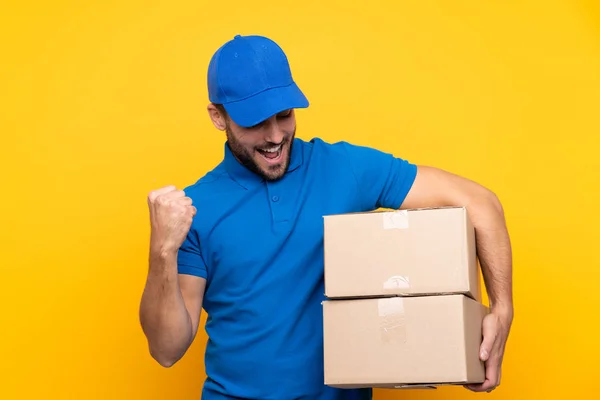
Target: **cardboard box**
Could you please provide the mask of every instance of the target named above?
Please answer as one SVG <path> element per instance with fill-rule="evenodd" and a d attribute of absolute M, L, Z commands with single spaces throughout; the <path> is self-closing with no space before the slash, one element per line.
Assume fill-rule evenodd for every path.
<path fill-rule="evenodd" d="M 324 373 L 326 385 L 342 388 L 376 387 L 383 388 L 403 388 L 418 385 L 427 387 L 471 383 L 482 383 L 485 379 L 485 367 L 478 357 L 482 336 L 482 321 L 488 308 L 465 295 L 444 295 L 442 296 L 398 297 L 344 300 L 328 300 L 323 302 L 324 328 Z"/>
<path fill-rule="evenodd" d="M 324 216 L 324 249 L 325 295 L 329 298 L 350 298 L 400 295 L 404 296 L 430 294 L 464 294 L 481 302 L 480 274 L 476 253 L 475 232 L 464 207 L 447 207 L 441 208 L 383 211 Z"/>

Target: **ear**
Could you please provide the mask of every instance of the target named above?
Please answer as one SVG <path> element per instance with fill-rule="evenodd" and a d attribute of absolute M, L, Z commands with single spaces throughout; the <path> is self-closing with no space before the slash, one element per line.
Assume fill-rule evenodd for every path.
<path fill-rule="evenodd" d="M 207 106 L 207 110 L 209 114 L 209 116 L 213 124 L 218 130 L 225 131 L 227 126 L 227 122 L 224 115 L 222 115 L 215 105 L 211 103 Z"/>

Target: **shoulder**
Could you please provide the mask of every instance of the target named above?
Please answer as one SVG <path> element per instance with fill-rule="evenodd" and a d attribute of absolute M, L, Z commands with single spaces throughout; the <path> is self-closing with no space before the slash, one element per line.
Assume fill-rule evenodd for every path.
<path fill-rule="evenodd" d="M 201 201 L 220 192 L 222 188 L 229 186 L 231 182 L 231 180 L 222 162 L 213 169 L 200 178 L 195 182 L 185 187 L 184 191 L 188 197 L 195 201 Z"/>
<path fill-rule="evenodd" d="M 393 158 L 397 158 L 393 154 L 375 148 L 346 141 L 329 142 L 317 137 L 304 143 L 312 149 L 313 156 L 318 157 L 326 157 L 330 160 L 338 162 L 342 161 L 351 164 L 359 164 L 374 162 L 379 160 L 388 161 Z"/>
<path fill-rule="evenodd" d="M 298 139 L 304 146 L 317 151 L 322 151 L 337 152 L 344 151 L 344 148 L 350 146 L 354 146 L 350 143 L 345 141 L 341 141 L 333 142 L 327 141 L 319 137 L 314 137 L 306 141 Z"/>
<path fill-rule="evenodd" d="M 323 155 L 332 156 L 347 157 L 352 152 L 358 149 L 368 149 L 367 147 L 355 145 L 355 144 L 345 141 L 330 142 L 318 137 L 314 137 L 307 141 L 300 141 L 306 149 L 307 149 L 317 156 Z"/>
<path fill-rule="evenodd" d="M 205 234 L 211 230 L 227 212 L 228 208 L 246 193 L 230 176 L 223 161 L 212 170 L 208 172 L 194 183 L 189 185 L 183 189 L 187 197 L 192 198 L 192 204 L 197 208 L 197 213 L 193 221 L 191 229 L 199 234 Z"/>
<path fill-rule="evenodd" d="M 192 199 L 192 203 L 196 207 L 198 219 L 207 221 L 206 216 L 214 214 L 224 202 L 224 199 L 230 197 L 232 192 L 237 188 L 229 176 L 222 162 L 212 170 L 208 172 L 194 183 L 189 185 L 183 189 L 186 196 Z"/>

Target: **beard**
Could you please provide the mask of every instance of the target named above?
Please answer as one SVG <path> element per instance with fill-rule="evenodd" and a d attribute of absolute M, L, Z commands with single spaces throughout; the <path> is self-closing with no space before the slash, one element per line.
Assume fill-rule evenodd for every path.
<path fill-rule="evenodd" d="M 286 156 L 282 163 L 278 165 L 271 166 L 266 170 L 260 167 L 253 156 L 258 151 L 255 149 L 248 149 L 239 142 L 228 127 L 226 130 L 228 145 L 232 153 L 241 164 L 254 173 L 266 181 L 273 182 L 283 178 L 289 167 L 293 144 L 293 140 L 295 136 L 295 128 L 292 134 L 284 139 L 281 144 L 283 152 L 289 141 L 289 148 Z M 267 145 L 278 145 L 274 143 L 267 143 Z"/>

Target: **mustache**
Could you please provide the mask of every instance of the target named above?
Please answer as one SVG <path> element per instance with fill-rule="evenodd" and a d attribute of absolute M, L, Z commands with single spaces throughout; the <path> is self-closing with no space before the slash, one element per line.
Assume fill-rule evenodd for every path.
<path fill-rule="evenodd" d="M 254 148 L 259 149 L 263 150 L 266 149 L 274 148 L 285 145 L 286 144 L 290 141 L 289 138 L 284 138 L 281 142 L 277 143 L 273 142 L 267 142 Z"/>

